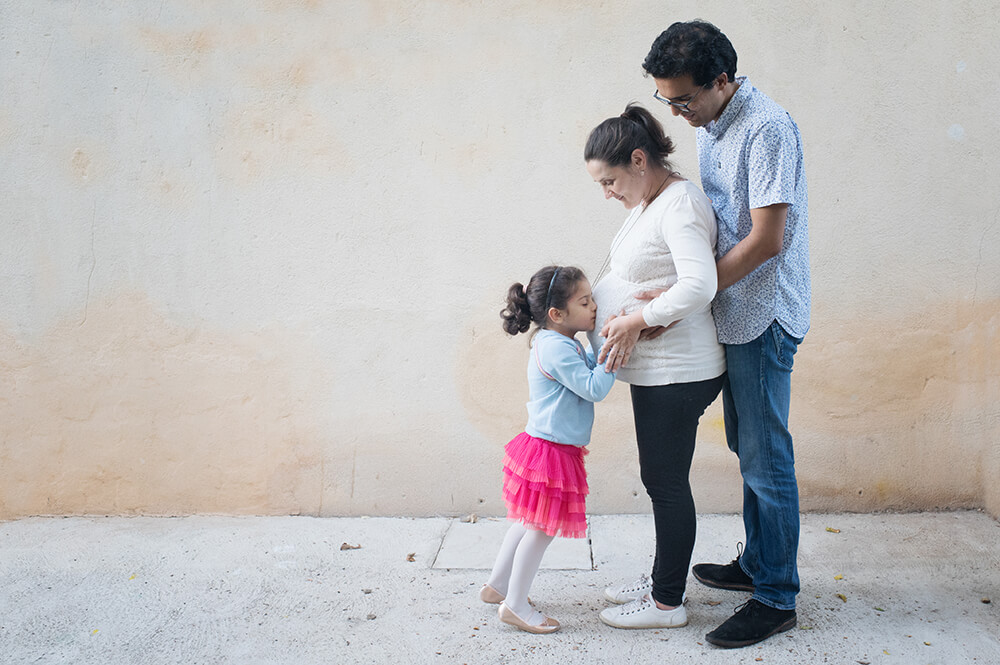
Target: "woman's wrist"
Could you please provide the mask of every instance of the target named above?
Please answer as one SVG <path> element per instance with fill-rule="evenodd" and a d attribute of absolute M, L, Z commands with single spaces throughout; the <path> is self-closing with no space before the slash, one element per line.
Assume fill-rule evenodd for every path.
<path fill-rule="evenodd" d="M 625 317 L 625 322 L 629 330 L 633 333 L 637 333 L 650 326 L 645 320 L 641 309 L 640 309 Z"/>

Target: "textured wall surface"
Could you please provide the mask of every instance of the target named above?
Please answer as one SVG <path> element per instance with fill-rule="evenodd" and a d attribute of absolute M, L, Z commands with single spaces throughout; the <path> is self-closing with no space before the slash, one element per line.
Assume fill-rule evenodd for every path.
<path fill-rule="evenodd" d="M 0 519 L 38 514 L 224 513 L 345 515 L 498 513 L 501 446 L 524 426 L 526 341 L 504 337 L 497 316 L 506 288 L 548 262 L 572 263 L 596 273 L 625 211 L 605 199 L 583 169 L 582 146 L 590 128 L 636 99 L 654 109 L 678 144 L 677 166 L 697 181 L 693 130 L 655 104 L 640 65 L 654 37 L 673 21 L 694 18 L 690 5 L 668 2 L 242 1 L 0 2 Z M 992 1 L 916 3 L 702 2 L 696 14 L 721 26 L 740 53 L 739 71 L 792 112 L 804 136 L 810 192 L 814 324 L 796 359 L 791 416 L 804 510 L 920 509 L 982 506 L 1000 515 L 1000 200 L 996 86 L 989 83 L 999 54 Z M 649 510 L 637 472 L 627 388 L 620 384 L 599 407 L 589 467 L 593 513 Z M 736 459 L 726 448 L 718 403 L 704 417 L 692 478 L 700 511 L 738 510 L 741 493 Z"/>

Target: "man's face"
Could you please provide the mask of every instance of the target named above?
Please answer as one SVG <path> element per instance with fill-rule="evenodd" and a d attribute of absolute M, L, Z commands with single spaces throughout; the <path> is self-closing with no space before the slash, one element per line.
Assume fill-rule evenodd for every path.
<path fill-rule="evenodd" d="M 671 111 L 675 116 L 680 115 L 693 127 L 700 127 L 706 125 L 720 116 L 725 104 L 724 87 L 718 78 L 707 88 L 696 86 L 690 74 L 674 78 L 654 78 L 658 97 L 669 101 Z"/>

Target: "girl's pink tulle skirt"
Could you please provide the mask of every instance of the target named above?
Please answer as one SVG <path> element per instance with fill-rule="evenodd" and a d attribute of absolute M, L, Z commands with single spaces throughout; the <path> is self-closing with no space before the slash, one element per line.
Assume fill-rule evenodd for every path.
<path fill-rule="evenodd" d="M 586 537 L 586 496 L 589 492 L 583 458 L 588 452 L 585 448 L 555 443 L 522 433 L 506 444 L 503 465 L 503 498 L 508 511 L 508 519 L 524 523 L 528 527 L 544 531 L 548 535 L 578 538 Z"/>

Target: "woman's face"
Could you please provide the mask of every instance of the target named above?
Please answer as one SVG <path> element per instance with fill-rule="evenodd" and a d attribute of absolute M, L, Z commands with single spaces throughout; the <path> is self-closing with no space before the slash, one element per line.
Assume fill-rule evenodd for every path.
<path fill-rule="evenodd" d="M 606 199 L 613 198 L 622 202 L 626 209 L 631 209 L 639 205 L 645 195 L 645 189 L 637 168 L 631 164 L 613 167 L 609 166 L 601 160 L 593 159 L 586 163 L 586 169 L 591 176 L 602 188 Z"/>

